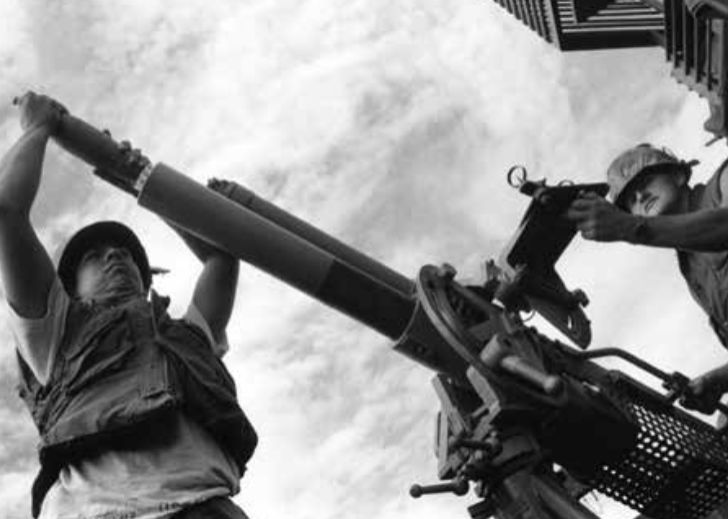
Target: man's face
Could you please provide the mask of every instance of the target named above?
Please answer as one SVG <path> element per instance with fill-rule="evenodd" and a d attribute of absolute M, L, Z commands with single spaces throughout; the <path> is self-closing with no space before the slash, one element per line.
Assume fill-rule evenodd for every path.
<path fill-rule="evenodd" d="M 112 243 L 99 243 L 94 245 L 85 252 L 80 261 L 76 273 L 76 295 L 83 300 L 97 300 L 115 299 L 128 296 L 140 295 L 144 293 L 144 287 L 140 271 L 131 254 L 125 247 Z"/>
<path fill-rule="evenodd" d="M 656 216 L 674 213 L 679 210 L 683 187 L 686 181 L 685 173 L 661 169 L 646 173 L 633 180 L 624 192 L 624 206 L 632 215 L 647 216 Z"/>

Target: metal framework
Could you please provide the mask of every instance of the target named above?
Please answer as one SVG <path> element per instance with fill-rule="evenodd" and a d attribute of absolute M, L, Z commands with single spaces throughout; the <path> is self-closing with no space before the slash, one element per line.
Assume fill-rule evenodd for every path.
<path fill-rule="evenodd" d="M 705 129 L 718 136 L 726 137 L 725 102 L 728 92 L 726 85 L 726 29 L 727 23 L 725 19 L 695 17 L 682 0 L 665 0 L 665 48 L 667 60 L 672 63 L 674 77 L 679 81 L 708 101 L 710 107 L 711 115 L 705 124 Z"/>
<path fill-rule="evenodd" d="M 675 79 L 708 100 L 711 115 L 704 125 L 705 129 L 719 138 L 728 136 L 728 125 L 725 118 L 725 107 L 728 90 L 726 75 L 726 35 L 728 20 L 728 4 L 719 0 L 494 0 L 511 14 L 551 44 L 563 51 L 580 51 L 632 47 L 663 46 L 666 60 L 671 63 Z"/>
<path fill-rule="evenodd" d="M 660 43 L 659 33 L 663 30 L 664 16 L 659 9 L 640 0 L 596 0 L 588 2 L 576 0 L 494 0 L 500 5 L 547 41 L 564 51 L 646 46 L 654 46 Z"/>

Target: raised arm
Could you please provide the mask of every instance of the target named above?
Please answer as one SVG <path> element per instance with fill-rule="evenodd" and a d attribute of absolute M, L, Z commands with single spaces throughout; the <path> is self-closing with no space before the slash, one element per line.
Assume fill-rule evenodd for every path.
<path fill-rule="evenodd" d="M 238 281 L 239 261 L 232 256 L 170 222 L 164 221 L 180 236 L 188 247 L 203 264 L 203 269 L 197 280 L 193 295 L 192 302 L 205 320 L 216 341 L 220 341 L 229 321 L 235 301 L 235 295 Z M 141 169 L 149 163 L 149 159 L 142 155 L 138 149 L 133 149 L 128 141 L 124 141 L 120 143 L 122 153 L 126 162 L 136 164 Z M 225 195 L 225 186 L 214 181 L 210 181 L 209 187 Z M 106 176 L 101 172 L 101 176 Z"/>
<path fill-rule="evenodd" d="M 195 306 L 200 312 L 210 328 L 214 338 L 219 341 L 222 337 L 230 318 L 234 304 L 238 279 L 239 263 L 236 258 L 177 227 L 172 225 L 173 229 L 180 235 L 190 249 L 203 264 L 203 269 L 197 280 L 192 301 Z"/>
<path fill-rule="evenodd" d="M 0 274 L 8 301 L 18 314 L 27 318 L 37 318 L 45 315 L 48 294 L 55 274 L 51 260 L 38 238 L 30 222 L 30 211 L 39 187 L 45 151 L 49 136 L 53 133 L 65 110 L 58 104 L 46 97 L 28 93 L 18 100 L 21 113 L 22 136 L 0 161 Z"/>

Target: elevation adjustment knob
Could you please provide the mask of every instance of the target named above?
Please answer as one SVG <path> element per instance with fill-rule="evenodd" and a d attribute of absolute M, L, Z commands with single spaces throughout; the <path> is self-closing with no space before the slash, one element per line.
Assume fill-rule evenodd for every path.
<path fill-rule="evenodd" d="M 470 487 L 466 479 L 458 479 L 448 483 L 424 486 L 416 484 L 410 488 L 410 495 L 414 498 L 418 498 L 425 494 L 448 493 L 453 493 L 459 496 L 462 496 L 468 493 Z"/>

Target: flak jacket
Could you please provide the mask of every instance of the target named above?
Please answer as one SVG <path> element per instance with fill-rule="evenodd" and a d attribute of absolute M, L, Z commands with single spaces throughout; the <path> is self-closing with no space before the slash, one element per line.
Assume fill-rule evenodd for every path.
<path fill-rule="evenodd" d="M 152 447 L 158 442 L 163 445 L 172 413 L 183 412 L 209 432 L 216 442 L 233 457 L 242 475 L 257 444 L 257 434 L 237 402 L 235 383 L 223 363 L 216 357 L 204 332 L 196 326 L 180 320 L 170 318 L 166 310 L 170 301 L 152 292 L 151 302 L 140 298 L 119 306 L 107 307 L 71 300 L 63 338 L 47 384 L 42 386 L 19 355 L 20 373 L 19 393 L 29 409 L 40 435 L 39 456 L 41 468 L 32 488 L 32 515 L 38 517 L 44 497 L 57 478 L 62 466 L 113 448 Z"/>

